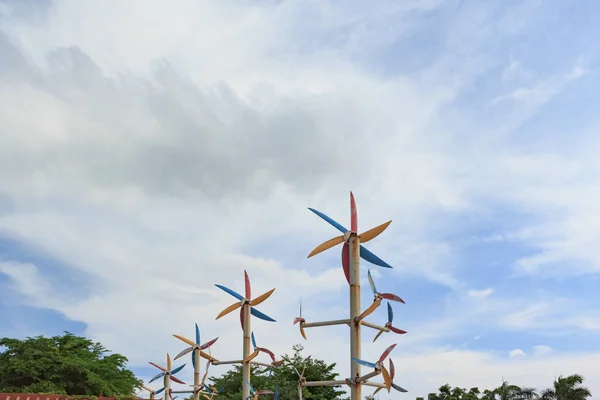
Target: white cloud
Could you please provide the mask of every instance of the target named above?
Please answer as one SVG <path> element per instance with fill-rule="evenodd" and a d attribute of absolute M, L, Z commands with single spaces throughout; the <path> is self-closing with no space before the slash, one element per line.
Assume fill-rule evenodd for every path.
<path fill-rule="evenodd" d="M 509 357 L 512 358 L 522 357 L 526 356 L 526 354 L 523 350 L 519 349 L 514 349 L 510 351 L 509 352 Z"/>
<path fill-rule="evenodd" d="M 492 288 L 485 288 L 487 289 L 477 290 L 470 290 L 468 291 L 468 295 L 472 297 L 483 298 L 490 296 L 494 291 Z"/>
<path fill-rule="evenodd" d="M 552 348 L 548 346 L 544 345 L 535 345 L 537 346 L 533 346 L 534 354 L 534 355 L 539 356 L 546 355 L 552 352 Z"/>

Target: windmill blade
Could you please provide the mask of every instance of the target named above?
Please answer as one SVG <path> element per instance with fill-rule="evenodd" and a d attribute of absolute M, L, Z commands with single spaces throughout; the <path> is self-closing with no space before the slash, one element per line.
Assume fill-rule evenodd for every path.
<path fill-rule="evenodd" d="M 250 302 L 252 306 L 257 306 L 263 302 L 270 297 L 273 292 L 274 292 L 275 288 L 268 291 L 252 300 Z"/>
<path fill-rule="evenodd" d="M 203 350 L 208 348 L 214 344 L 218 339 L 218 337 L 216 338 L 211 340 L 200 346 L 200 349 Z"/>
<path fill-rule="evenodd" d="M 150 379 L 148 383 L 150 383 L 159 378 L 165 375 L 165 372 L 162 372 L 156 375 L 152 378 Z"/>
<path fill-rule="evenodd" d="M 382 388 L 383 387 L 379 387 L 373 392 L 372 396 L 373 396 L 379 392 Z"/>
<path fill-rule="evenodd" d="M 307 339 L 306 334 L 304 328 L 302 324 L 300 326 L 300 332 L 302 336 L 306 341 Z"/>
<path fill-rule="evenodd" d="M 149 362 L 149 364 L 150 364 L 162 371 L 165 371 L 165 367 L 164 369 L 163 367 L 156 364 L 152 362 Z"/>
<path fill-rule="evenodd" d="M 385 331 L 379 331 L 373 340 L 374 343 L 384 332 Z"/>
<path fill-rule="evenodd" d="M 215 358 L 208 354 L 202 351 L 198 351 L 200 352 L 200 356 L 208 360 L 213 361 L 218 361 Z"/>
<path fill-rule="evenodd" d="M 256 393 L 255 392 L 253 388 L 248 380 L 244 380 L 245 382 L 248 386 L 251 393 L 252 394 Z"/>
<path fill-rule="evenodd" d="M 180 384 L 184 384 L 186 383 L 177 378 L 171 375 L 170 378 L 173 381 Z"/>
<path fill-rule="evenodd" d="M 351 230 L 352 232 L 357 233 L 358 228 L 357 219 L 357 213 L 355 200 L 352 192 L 350 192 L 350 198 L 351 218 Z"/>
<path fill-rule="evenodd" d="M 393 380 L 395 376 L 395 368 L 394 364 L 391 357 L 390 359 L 389 357 L 389 372 L 390 378 L 393 382 Z"/>
<path fill-rule="evenodd" d="M 244 358 L 244 362 L 248 362 L 255 358 L 259 353 L 259 352 L 256 348 L 245 360 Z"/>
<path fill-rule="evenodd" d="M 163 387 L 161 388 L 155 392 L 155 394 L 159 394 L 165 390 L 165 387 Z"/>
<path fill-rule="evenodd" d="M 320 217 L 333 226 L 341 232 L 345 234 L 348 230 L 340 224 L 328 216 L 312 208 L 307 208 L 311 211 Z"/>
<path fill-rule="evenodd" d="M 360 315 L 360 319 L 364 319 L 365 318 L 371 314 L 378 308 L 380 304 L 380 300 L 378 299 L 377 299 Z"/>
<path fill-rule="evenodd" d="M 256 392 L 256 395 L 260 396 L 261 395 L 270 394 L 274 394 L 274 392 L 270 390 L 260 390 Z"/>
<path fill-rule="evenodd" d="M 251 314 L 258 318 L 265 320 L 265 321 L 276 322 L 275 320 L 263 313 L 259 311 L 253 307 L 251 307 Z"/>
<path fill-rule="evenodd" d="M 368 270 L 368 281 L 371 289 L 374 295 L 378 294 L 377 293 L 376 287 L 372 278 L 372 276 L 370 272 L 370 270 Z"/>
<path fill-rule="evenodd" d="M 196 345 L 200 345 L 201 340 L 200 339 L 200 331 L 198 326 L 196 322 L 195 327 L 195 333 Z"/>
<path fill-rule="evenodd" d="M 188 347 L 176 355 L 173 360 L 176 360 L 181 357 L 189 353 L 193 350 L 193 347 Z"/>
<path fill-rule="evenodd" d="M 259 347 L 255 348 L 260 352 L 263 352 L 269 355 L 273 362 L 275 362 L 275 356 L 273 352 L 265 348 Z"/>
<path fill-rule="evenodd" d="M 320 253 L 333 247 L 344 242 L 344 236 L 342 235 L 333 238 L 319 245 L 311 251 L 311 253 L 306 257 L 309 258 Z"/>
<path fill-rule="evenodd" d="M 392 382 L 390 376 L 386 368 L 384 367 L 382 367 L 382 373 L 385 384 L 389 394 L 389 391 L 390 393 Z"/>
<path fill-rule="evenodd" d="M 257 347 L 254 334 L 253 333 L 252 331 L 251 334 L 251 342 L 253 346 L 253 348 L 256 348 Z"/>
<path fill-rule="evenodd" d="M 245 298 L 236 292 L 222 285 L 216 284 L 214 285 L 219 288 L 229 294 L 241 301 Z"/>
<path fill-rule="evenodd" d="M 405 304 L 404 300 L 399 297 L 399 296 L 389 293 L 383 293 L 382 292 L 381 297 L 387 300 L 399 302 Z"/>
<path fill-rule="evenodd" d="M 359 364 L 375 369 L 377 367 L 375 363 L 370 362 L 358 359 L 358 358 L 353 357 L 352 360 L 353 360 Z"/>
<path fill-rule="evenodd" d="M 342 257 L 342 266 L 344 274 L 349 285 L 350 285 L 350 254 L 349 243 L 345 242 L 342 248 L 341 259 Z"/>
<path fill-rule="evenodd" d="M 397 334 L 406 334 L 407 332 L 403 330 L 396 328 L 392 326 L 389 327 L 391 331 Z"/>
<path fill-rule="evenodd" d="M 171 359 L 169 354 L 167 352 L 167 368 L 166 366 L 167 371 L 171 371 L 172 367 L 172 364 Z"/>
<path fill-rule="evenodd" d="M 391 324 L 393 321 L 393 310 L 390 303 L 388 302 L 387 301 L 387 306 L 388 322 Z"/>
<path fill-rule="evenodd" d="M 361 245 L 360 248 L 360 257 L 369 262 L 376 265 L 387 268 L 394 268 Z"/>
<path fill-rule="evenodd" d="M 391 352 L 394 349 L 397 344 L 392 344 L 394 345 L 390 345 L 381 355 L 379 359 L 379 362 L 383 362 L 383 361 Z"/>
<path fill-rule="evenodd" d="M 277 385 L 275 389 L 274 400 L 278 400 L 279 396 L 279 392 L 278 387 Z"/>
<path fill-rule="evenodd" d="M 197 344 L 190 340 L 186 338 L 179 335 L 172 335 L 175 337 L 189 345 L 193 347 L 197 345 Z"/>
<path fill-rule="evenodd" d="M 361 243 L 365 243 L 373 239 L 379 235 L 390 225 L 392 221 L 391 220 L 387 222 L 386 222 L 371 229 L 360 234 L 360 241 Z"/>
<path fill-rule="evenodd" d="M 215 319 L 217 320 L 222 317 L 235 310 L 240 307 L 242 306 L 241 302 L 237 302 L 233 304 L 221 311 Z"/>
<path fill-rule="evenodd" d="M 393 383 L 392 383 L 391 387 L 395 389 L 400 392 L 405 393 L 406 393 L 409 391 L 405 389 Z"/>
<path fill-rule="evenodd" d="M 171 375 L 173 375 L 177 373 L 182 370 L 185 366 L 187 364 L 184 364 L 180 366 L 171 371 Z"/>
<path fill-rule="evenodd" d="M 245 297 L 246 299 L 250 299 L 251 297 L 251 287 L 249 278 L 247 273 L 244 269 L 245 288 Z"/>

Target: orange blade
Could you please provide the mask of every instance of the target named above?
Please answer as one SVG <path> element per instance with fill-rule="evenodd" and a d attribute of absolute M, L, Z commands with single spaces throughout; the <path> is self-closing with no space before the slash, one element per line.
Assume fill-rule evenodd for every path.
<path fill-rule="evenodd" d="M 186 343 L 193 347 L 197 346 L 195 345 L 197 344 L 188 339 L 178 335 L 173 335 L 173 336 Z"/>
<path fill-rule="evenodd" d="M 172 367 L 170 355 L 167 352 L 167 371 L 169 371 L 170 372 Z"/>
<path fill-rule="evenodd" d="M 385 332 L 383 331 L 379 331 L 373 340 L 374 343 L 382 334 L 383 333 Z"/>
<path fill-rule="evenodd" d="M 256 350 L 248 356 L 244 361 L 244 362 L 248 362 L 255 358 L 259 353 L 259 352 L 260 351 Z"/>
<path fill-rule="evenodd" d="M 372 396 L 373 395 L 374 397 L 374 395 L 383 388 L 379 387 L 373 392 Z"/>
<path fill-rule="evenodd" d="M 390 392 L 392 383 L 390 376 L 386 368 L 384 367 L 382 367 L 382 373 L 386 387 L 388 391 L 388 393 Z"/>
<path fill-rule="evenodd" d="M 275 288 L 259 296 L 252 300 L 251 299 L 251 304 L 252 306 L 256 306 L 260 304 L 270 297 L 273 292 L 274 292 Z"/>
<path fill-rule="evenodd" d="M 241 302 L 237 302 L 229 306 L 220 313 L 216 318 L 217 319 L 221 318 L 222 316 L 226 315 L 231 312 L 235 310 L 240 307 L 241 307 Z"/>
<path fill-rule="evenodd" d="M 387 222 L 373 228 L 360 234 L 360 242 L 363 243 L 367 242 L 373 239 L 379 235 L 390 225 L 392 221 L 391 220 Z"/>
<path fill-rule="evenodd" d="M 379 305 L 380 305 L 381 301 L 380 299 L 377 299 L 360 315 L 360 319 L 364 319 L 365 318 L 376 310 Z"/>
<path fill-rule="evenodd" d="M 216 361 L 216 359 L 210 355 L 200 350 L 200 356 L 208 360 L 214 361 L 212 360 Z"/>
<path fill-rule="evenodd" d="M 302 325 L 300 325 L 300 332 L 304 339 L 307 340 L 307 339 L 304 329 Z"/>
<path fill-rule="evenodd" d="M 335 237 L 323 243 L 318 246 L 309 254 L 307 258 L 309 258 L 334 246 L 338 244 L 340 244 L 344 242 L 344 237 L 343 235 L 341 236 Z"/>

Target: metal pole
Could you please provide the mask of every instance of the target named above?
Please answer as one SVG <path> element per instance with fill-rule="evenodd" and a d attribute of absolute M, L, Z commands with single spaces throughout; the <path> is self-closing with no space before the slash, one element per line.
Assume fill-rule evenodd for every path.
<path fill-rule="evenodd" d="M 381 383 L 369 382 L 367 381 L 362 383 L 364 385 L 379 388 L 387 388 L 385 384 Z"/>
<path fill-rule="evenodd" d="M 346 325 L 350 324 L 348 319 L 344 319 L 342 320 L 337 320 L 325 321 L 308 323 L 304 323 L 303 326 L 304 328 L 319 327 L 323 326 L 342 325 Z"/>
<path fill-rule="evenodd" d="M 169 400 L 170 396 L 170 370 L 165 372 L 163 380 L 165 390 L 164 391 L 164 398 L 165 400 Z"/>
<path fill-rule="evenodd" d="M 155 392 L 153 391 L 151 392 L 150 393 L 150 400 L 155 400 Z"/>
<path fill-rule="evenodd" d="M 361 358 L 361 323 L 356 318 L 361 314 L 360 307 L 360 259 L 359 252 L 360 240 L 356 232 L 352 232 L 349 239 L 350 263 L 349 269 L 350 277 L 350 348 L 351 378 L 355 379 L 361 376 L 361 368 L 359 364 L 352 360 L 352 358 Z M 361 383 L 357 382 L 350 386 L 351 400 L 361 400 Z"/>
<path fill-rule="evenodd" d="M 380 370 L 376 370 L 372 372 L 362 376 L 355 380 L 358 382 L 363 382 L 363 383 L 369 379 L 380 374 L 381 372 Z"/>
<path fill-rule="evenodd" d="M 360 320 L 361 324 L 367 327 L 369 327 L 377 330 L 386 332 L 390 332 L 390 328 L 388 327 L 382 326 L 368 322 L 364 320 Z"/>
<path fill-rule="evenodd" d="M 344 380 L 337 380 L 335 381 L 312 381 L 303 383 L 302 386 L 308 387 L 311 386 L 332 386 L 343 385 L 347 385 L 347 382 Z"/>
<path fill-rule="evenodd" d="M 194 363 L 195 364 L 194 369 L 194 400 L 199 400 L 200 396 L 200 349 L 196 347 L 193 351 Z"/>
<path fill-rule="evenodd" d="M 243 394 L 243 399 L 241 400 L 246 400 L 250 396 L 250 392 L 249 387 L 245 381 L 250 382 L 251 366 L 250 361 L 246 362 L 246 360 L 250 354 L 251 340 L 251 312 L 250 314 L 251 306 L 247 301 L 243 306 L 244 323 L 243 330 L 243 356 L 242 360 L 243 364 L 243 377 L 244 381 L 242 382 Z"/>

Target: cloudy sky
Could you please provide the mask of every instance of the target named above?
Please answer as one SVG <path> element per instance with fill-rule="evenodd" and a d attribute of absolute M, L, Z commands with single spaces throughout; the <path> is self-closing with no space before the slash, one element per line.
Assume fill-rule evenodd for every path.
<path fill-rule="evenodd" d="M 253 319 L 257 342 L 282 355 L 298 342 L 313 356 L 337 363 L 342 378 L 349 375 L 347 328 L 339 327 L 311 329 L 305 342 L 292 322 L 302 296 L 307 321 L 346 318 L 349 291 L 341 269 L 339 247 L 307 260 L 311 248 L 339 233 L 305 208 L 313 207 L 348 225 L 350 189 L 357 198 L 360 231 L 393 219 L 387 231 L 366 246 L 395 267 L 388 271 L 363 262 L 363 284 L 369 267 L 380 290 L 398 293 L 407 303 L 394 306 L 396 326 L 409 332 L 405 336 L 387 334 L 372 345 L 373 331 L 364 332 L 363 358 L 374 359 L 391 343 L 399 343 L 392 355 L 398 370 L 396 381 L 411 392 L 390 398 L 423 396 L 443 384 L 490 388 L 506 381 L 544 389 L 560 374 L 582 373 L 594 395 L 600 396 L 600 295 L 600 121 L 599 46 L 598 3 L 530 0 L 526 2 L 445 0 L 364 1 L 186 0 L 176 1 L 4 1 L 0 1 L 0 280 L 0 336 L 19 337 L 59 334 L 65 330 L 88 336 L 127 356 L 134 371 L 144 380 L 155 373 L 146 361 L 164 362 L 166 352 L 175 354 L 185 347 L 171 333 L 192 337 L 196 321 L 205 340 L 219 336 L 212 353 L 221 360 L 241 357 L 241 331 L 236 314 L 214 321 L 216 314 L 234 300 L 213 285 L 220 282 L 242 292 L 244 269 L 248 270 L 256 295 L 276 286 L 275 294 L 258 308 L 279 321 L 275 324 Z M 385 304 L 368 320 L 385 324 Z M 363 307 L 373 299 L 363 287 Z M 191 368 L 184 368 L 181 378 L 191 380 Z M 214 367 L 211 371 L 220 375 L 227 367 Z"/>

